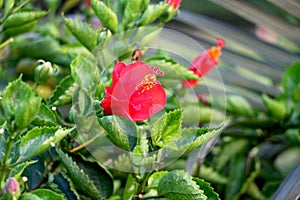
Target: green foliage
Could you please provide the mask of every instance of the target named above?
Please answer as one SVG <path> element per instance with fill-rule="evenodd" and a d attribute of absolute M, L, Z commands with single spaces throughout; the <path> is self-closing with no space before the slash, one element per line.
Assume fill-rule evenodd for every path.
<path fill-rule="evenodd" d="M 132 199 L 135 194 L 137 193 L 138 189 L 138 184 L 135 178 L 130 174 L 129 174 L 127 179 L 124 191 L 123 199 L 128 199 L 128 200 Z"/>
<path fill-rule="evenodd" d="M 108 138 L 115 144 L 119 147 L 127 151 L 132 150 L 136 143 L 137 129 L 137 128 L 136 124 L 127 119 L 123 117 L 111 116 L 106 116 L 98 119 L 100 124 L 106 132 Z"/>
<path fill-rule="evenodd" d="M 33 192 L 23 194 L 20 198 L 22 200 L 53 200 L 53 199 L 58 200 L 64 200 L 65 198 L 64 196 L 56 193 L 50 190 L 46 189 L 39 189 L 32 191 Z"/>
<path fill-rule="evenodd" d="M 154 5 L 148 5 L 145 11 L 139 21 L 138 24 L 140 26 L 146 25 L 151 23 L 160 17 L 165 10 L 167 9 L 168 5 L 166 4 L 156 4 Z"/>
<path fill-rule="evenodd" d="M 5 118 L 10 124 L 11 122 L 13 127 L 10 127 L 12 130 L 17 129 L 21 130 L 25 128 L 33 121 L 34 117 L 38 114 L 40 105 L 42 100 L 40 97 L 36 97 L 34 92 L 31 89 L 26 83 L 22 82 L 21 77 L 8 85 L 4 91 L 2 104 L 4 112 Z"/>
<path fill-rule="evenodd" d="M 153 144 L 160 147 L 173 149 L 174 147 L 174 142 L 179 139 L 179 138 L 181 134 L 181 110 L 175 110 L 164 115 L 160 118 L 153 124 L 153 128 L 152 135 Z"/>
<path fill-rule="evenodd" d="M 36 127 L 28 132 L 23 138 L 22 136 L 20 147 L 20 153 L 22 160 L 27 160 L 44 152 L 59 143 L 65 136 L 69 134 L 71 130 L 69 129 L 59 129 L 56 127 Z"/>
<path fill-rule="evenodd" d="M 36 117 L 33 121 L 32 124 L 36 126 L 56 126 L 57 124 L 57 120 L 54 114 L 50 108 L 43 103 L 42 103 L 40 107 L 39 111 Z"/>
<path fill-rule="evenodd" d="M 193 181 L 192 177 L 185 172 L 181 170 L 175 170 L 163 176 L 159 183 L 158 188 L 158 194 L 164 196 L 169 199 L 173 200 L 177 199 L 188 200 L 206 200 L 207 196 L 205 195 L 203 190 L 199 188 L 199 185 L 197 185 L 197 182 Z"/>
<path fill-rule="evenodd" d="M 108 28 L 112 33 L 115 33 L 117 31 L 118 21 L 117 15 L 108 7 L 101 1 L 99 0 L 91 0 L 91 5 L 95 13 L 100 20 L 104 27 Z"/>
<path fill-rule="evenodd" d="M 299 99 L 296 98 L 296 93 L 294 93 L 300 89 L 298 89 L 299 87 L 300 81 L 298 76 L 300 73 L 300 62 L 296 62 L 289 67 L 287 69 L 284 75 L 283 74 L 282 85 L 284 90 L 284 94 L 287 98 L 292 100 L 292 98 L 295 102 L 299 100 Z"/>
<path fill-rule="evenodd" d="M 102 199 L 102 197 L 99 192 L 97 188 L 93 182 L 88 176 L 88 175 L 83 172 L 79 167 L 72 159 L 72 158 L 60 150 L 57 150 L 60 160 L 66 169 L 73 183 L 73 184 L 77 191 L 81 193 L 87 197 L 91 199 Z"/>
<path fill-rule="evenodd" d="M 286 104 L 285 106 L 284 102 L 277 101 L 272 99 L 266 95 L 263 95 L 262 97 L 265 105 L 266 105 L 268 111 L 270 116 L 274 117 L 275 119 L 282 120 L 286 115 Z"/>

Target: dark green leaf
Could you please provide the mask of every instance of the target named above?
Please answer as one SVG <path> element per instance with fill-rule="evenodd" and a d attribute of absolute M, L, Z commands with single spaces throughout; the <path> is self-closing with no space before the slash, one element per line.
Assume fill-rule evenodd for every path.
<path fill-rule="evenodd" d="M 77 190 L 79 192 L 84 195 L 88 198 L 95 199 L 102 199 L 102 198 L 97 188 L 92 181 L 78 166 L 69 156 L 60 150 L 57 150 L 60 159 L 62 163 L 65 167 L 68 173 L 74 184 L 74 186 Z"/>
<path fill-rule="evenodd" d="M 91 5 L 95 13 L 105 27 L 109 29 L 112 33 L 115 33 L 117 30 L 118 23 L 118 19 L 115 13 L 101 1 L 99 0 L 91 0 Z"/>
<path fill-rule="evenodd" d="M 75 90 L 77 89 L 77 85 L 75 84 L 73 78 L 70 76 L 68 76 L 66 77 L 60 81 L 59 85 L 57 85 L 51 96 L 49 98 L 48 105 L 51 106 L 59 106 L 68 104 L 72 102 L 72 98 Z"/>
<path fill-rule="evenodd" d="M 10 83 L 4 91 L 2 103 L 5 116 L 6 119 L 11 122 L 14 121 L 17 128 L 22 129 L 26 128 L 33 120 L 39 111 L 40 106 L 42 98 L 40 97 L 36 97 L 34 92 L 31 89 L 26 83 L 22 82 L 21 77 L 15 81 Z"/>
<path fill-rule="evenodd" d="M 89 178 L 91 180 L 98 190 L 101 196 L 107 198 L 111 196 L 113 192 L 114 186 L 112 177 L 108 171 L 106 170 L 96 162 L 90 162 L 86 161 L 79 157 L 78 158 L 77 156 L 75 160 L 78 166 Z"/>
<path fill-rule="evenodd" d="M 20 12 L 15 13 L 11 15 L 10 15 L 4 23 L 3 25 L 4 29 L 6 29 L 14 27 L 22 26 L 26 24 L 31 23 L 39 19 L 47 14 L 45 11 L 22 11 Z"/>
<path fill-rule="evenodd" d="M 78 19 L 72 19 L 64 18 L 64 21 L 66 25 L 71 32 L 77 39 L 81 44 L 91 51 L 94 50 L 97 44 L 98 31 L 91 25 Z"/>
<path fill-rule="evenodd" d="M 119 147 L 123 149 L 128 151 L 133 149 L 136 143 L 137 128 L 136 124 L 129 120 L 123 117 L 114 116 L 110 115 L 111 116 L 106 116 L 98 119 L 100 124 L 105 130 L 108 138 L 115 144 Z"/>
<path fill-rule="evenodd" d="M 5 37 L 6 38 L 7 38 L 18 35 L 24 33 L 28 32 L 34 28 L 37 24 L 37 21 L 32 21 L 34 22 L 26 23 L 26 24 L 15 27 L 7 28 L 7 29 L 3 31 L 3 33 Z"/>
<path fill-rule="evenodd" d="M 152 133 L 152 140 L 154 145 L 165 148 L 176 149 L 176 145 L 174 145 L 174 142 L 178 140 L 180 138 L 181 132 L 181 111 L 180 109 L 167 113 L 161 117 L 153 124 Z"/>
<path fill-rule="evenodd" d="M 124 191 L 123 198 L 123 199 L 130 200 L 134 197 L 133 196 L 137 194 L 138 188 L 138 184 L 135 178 L 130 174 L 129 174 L 127 179 Z"/>
<path fill-rule="evenodd" d="M 93 63 L 86 58 L 80 55 L 78 55 L 73 61 L 71 64 L 71 74 L 74 80 L 79 86 L 87 89 L 90 91 L 95 91 L 96 86 L 97 86 L 100 79 L 99 72 L 98 74 L 98 69 L 95 63 Z"/>
<path fill-rule="evenodd" d="M 192 180 L 193 177 L 189 175 L 185 172 L 182 170 L 175 170 L 163 176 L 159 183 L 158 188 L 158 194 L 163 196 L 171 200 L 206 200 L 207 198 L 203 190 L 200 189 L 196 182 Z"/>
<path fill-rule="evenodd" d="M 32 123 L 33 125 L 38 126 L 53 126 L 57 125 L 56 117 L 55 116 L 51 109 L 43 103 L 42 102 L 39 112 L 36 117 Z"/>
<path fill-rule="evenodd" d="M 31 158 L 44 152 L 52 147 L 56 144 L 60 142 L 64 137 L 70 133 L 71 129 L 60 129 L 53 127 L 36 127 L 28 132 L 25 136 L 21 138 L 20 151 L 20 155 L 24 161 Z"/>
<path fill-rule="evenodd" d="M 300 75 L 300 62 L 297 62 L 288 67 L 283 76 L 282 82 L 283 90 L 284 88 L 284 93 L 287 98 L 292 99 L 293 97 L 294 91 L 297 90 L 298 86 L 299 83 L 300 85 L 299 73 Z"/>
<path fill-rule="evenodd" d="M 195 181 L 200 188 L 200 189 L 204 191 L 204 193 L 207 197 L 207 200 L 220 200 L 219 196 L 210 185 L 210 184 L 206 182 L 202 179 L 196 178 L 191 179 L 194 181 Z"/>
<path fill-rule="evenodd" d="M 162 78 L 166 79 L 185 80 L 199 80 L 199 77 L 182 65 L 171 59 L 159 58 L 154 58 L 152 59 L 146 60 L 147 64 L 151 66 L 159 67 L 161 71 L 165 72 L 164 73 L 164 75 Z"/>
<path fill-rule="evenodd" d="M 33 194 L 39 197 L 43 200 L 65 200 L 64 196 L 56 193 L 48 189 L 38 189 L 31 192 L 31 194 Z"/>

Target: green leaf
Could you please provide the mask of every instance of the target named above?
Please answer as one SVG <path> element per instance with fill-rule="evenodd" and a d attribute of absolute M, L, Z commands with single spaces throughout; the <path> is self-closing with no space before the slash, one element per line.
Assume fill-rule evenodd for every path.
<path fill-rule="evenodd" d="M 266 95 L 262 95 L 263 101 L 264 103 L 267 108 L 268 112 L 270 116 L 275 118 L 279 120 L 282 120 L 286 115 L 286 107 L 284 102 L 281 102 L 277 100 L 272 99 Z"/>
<path fill-rule="evenodd" d="M 80 55 L 78 55 L 73 61 L 71 64 L 71 74 L 74 80 L 79 86 L 87 89 L 90 91 L 94 91 L 100 80 L 100 75 L 99 77 L 98 69 L 95 63 L 93 63 L 86 58 Z"/>
<path fill-rule="evenodd" d="M 68 104 L 72 102 L 72 98 L 74 93 L 77 88 L 77 84 L 75 84 L 73 78 L 70 76 L 66 76 L 65 78 L 60 81 L 60 82 L 56 87 L 52 94 L 49 98 L 48 105 L 51 106 L 59 106 Z"/>
<path fill-rule="evenodd" d="M 200 188 L 200 189 L 204 191 L 204 193 L 207 197 L 207 200 L 220 200 L 219 196 L 210 185 L 210 184 L 206 182 L 202 179 L 196 178 L 191 179 L 194 181 L 195 181 Z"/>
<path fill-rule="evenodd" d="M 110 173 L 98 163 L 96 162 L 91 162 L 83 160 L 81 157 L 75 157 L 75 161 L 80 169 L 86 174 L 96 187 L 102 197 L 106 198 L 110 197 L 113 193 L 114 186 L 113 179 Z"/>
<path fill-rule="evenodd" d="M 113 33 L 114 33 L 117 31 L 118 21 L 117 15 L 108 7 L 101 1 L 99 0 L 91 0 L 91 6 L 98 18 L 100 19 L 101 23 Z"/>
<path fill-rule="evenodd" d="M 29 193 L 25 193 L 21 195 L 20 200 L 44 200 L 36 195 Z"/>
<path fill-rule="evenodd" d="M 68 174 L 72 180 L 77 191 L 84 195 L 88 198 L 93 199 L 102 199 L 102 198 L 97 188 L 87 175 L 82 171 L 81 170 L 75 162 L 66 154 L 60 150 L 58 148 L 57 152 L 60 160 L 65 167 L 68 173 Z"/>
<path fill-rule="evenodd" d="M 6 29 L 14 27 L 22 26 L 26 24 L 31 23 L 41 18 L 47 14 L 45 11 L 22 11 L 20 12 L 15 13 L 11 15 L 10 15 L 4 23 L 3 25 L 4 29 Z"/>
<path fill-rule="evenodd" d="M 282 84 L 284 91 L 285 96 L 290 99 L 294 98 L 293 97 L 294 91 L 297 90 L 298 84 L 300 84 L 299 73 L 300 75 L 300 62 L 297 62 L 288 67 L 283 76 L 282 80 Z"/>
<path fill-rule="evenodd" d="M 129 173 L 126 183 L 124 191 L 123 198 L 123 199 L 130 200 L 134 197 L 133 196 L 137 194 L 138 188 L 139 185 L 134 177 L 130 174 Z"/>
<path fill-rule="evenodd" d="M 171 200 L 206 200 L 207 198 L 203 190 L 200 189 L 196 182 L 191 179 L 194 178 L 187 173 L 182 170 L 176 170 L 171 172 L 170 172 L 164 176 L 162 178 L 159 183 L 158 188 L 158 194 L 163 196 Z"/>
<path fill-rule="evenodd" d="M 107 136 L 114 144 L 123 149 L 127 151 L 132 150 L 134 147 L 136 143 L 137 127 L 135 123 L 127 119 L 127 118 L 110 115 L 111 116 L 106 116 L 98 119 L 99 122 L 101 126 L 105 129 Z"/>
<path fill-rule="evenodd" d="M 87 23 L 82 21 L 79 19 L 72 19 L 64 18 L 64 21 L 67 27 L 70 31 L 77 39 L 81 44 L 91 51 L 94 50 L 97 44 L 98 31 L 90 24 Z"/>
<path fill-rule="evenodd" d="M 3 33 L 5 37 L 5 39 L 10 37 L 18 35 L 24 33 L 28 32 L 34 28 L 37 24 L 37 21 L 32 21 L 34 22 L 26 23 L 26 24 L 15 27 L 7 28 L 7 29 L 3 31 Z"/>
<path fill-rule="evenodd" d="M 20 155 L 24 161 L 38 155 L 44 152 L 60 142 L 63 138 L 71 132 L 71 129 L 59 129 L 55 127 L 36 127 L 31 130 L 27 132 L 25 136 L 21 138 L 20 151 Z"/>
<path fill-rule="evenodd" d="M 164 11 L 168 8 L 168 4 L 155 4 L 153 5 L 148 5 L 146 9 L 138 23 L 139 26 L 143 26 L 151 23 L 160 17 Z"/>
<path fill-rule="evenodd" d="M 171 59 L 167 59 L 158 57 L 150 59 L 149 59 L 145 61 L 148 65 L 157 67 L 161 68 L 159 69 L 164 72 L 164 76 L 162 78 L 166 79 L 185 80 L 199 80 L 199 77 L 182 65 Z"/>
<path fill-rule="evenodd" d="M 165 148 L 176 149 L 176 144 L 174 147 L 174 142 L 180 138 L 181 132 L 181 118 L 182 118 L 180 109 L 167 113 L 161 117 L 153 124 L 152 133 L 152 140 L 154 145 Z"/>
<path fill-rule="evenodd" d="M 42 98 L 40 97 L 36 97 L 34 92 L 31 89 L 26 83 L 22 82 L 21 77 L 15 81 L 10 83 L 6 88 L 4 92 L 3 97 L 2 103 L 5 117 L 9 122 L 14 122 L 17 129 L 23 129 L 27 127 L 33 120 L 39 111 L 40 106 Z"/>
<path fill-rule="evenodd" d="M 203 178 L 208 181 L 214 183 L 222 185 L 220 184 L 226 184 L 227 182 L 227 177 L 226 177 L 223 175 L 219 173 L 214 169 L 212 168 L 214 167 L 207 167 L 209 166 L 202 165 L 200 169 L 200 174 L 202 179 Z"/>
<path fill-rule="evenodd" d="M 231 95 L 226 97 L 226 101 L 227 105 L 226 109 L 230 112 L 236 114 L 250 117 L 255 115 L 254 109 L 253 108 L 246 99 L 240 96 L 236 95 Z"/>
<path fill-rule="evenodd" d="M 218 128 L 212 128 L 214 129 L 206 128 L 193 128 L 183 129 L 182 132 L 182 139 L 181 137 L 180 142 L 184 144 L 185 145 L 187 145 L 185 153 L 188 153 L 200 147 L 216 136 L 222 131 L 222 127 Z M 190 141 L 192 142 L 187 142 L 185 143 L 181 142 L 182 141 Z"/>
<path fill-rule="evenodd" d="M 131 29 L 135 26 L 136 22 L 135 22 L 137 18 L 141 15 L 141 9 L 140 11 L 142 0 L 131 0 L 126 2 L 126 6 L 123 14 L 122 23 L 122 29 L 123 31 Z"/>
<path fill-rule="evenodd" d="M 33 191 L 30 193 L 39 197 L 43 200 L 65 200 L 64 196 L 56 193 L 48 189 L 38 189 Z"/>
<path fill-rule="evenodd" d="M 167 171 L 158 171 L 160 172 L 156 172 L 151 175 L 148 179 L 148 188 L 157 188 L 159 184 L 159 183 L 163 177 L 164 176 L 170 172 Z"/>
<path fill-rule="evenodd" d="M 32 123 L 33 125 L 38 126 L 53 126 L 57 125 L 56 117 L 55 116 L 51 109 L 43 103 L 42 103 L 40 107 L 39 113 L 38 113 L 36 117 Z"/>

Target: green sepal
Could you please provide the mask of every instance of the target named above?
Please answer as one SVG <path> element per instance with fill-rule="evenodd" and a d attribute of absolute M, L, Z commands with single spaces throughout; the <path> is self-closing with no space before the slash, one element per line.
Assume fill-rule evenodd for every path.
<path fill-rule="evenodd" d="M 145 61 L 148 65 L 153 66 L 159 66 L 160 70 L 164 72 L 164 76 L 158 78 L 168 79 L 183 80 L 200 80 L 199 77 L 182 65 L 171 59 L 167 59 L 159 57 L 154 57 L 156 58 L 152 58 Z"/>
<path fill-rule="evenodd" d="M 44 152 L 57 144 L 66 136 L 73 130 L 71 129 L 61 129 L 54 127 L 36 127 L 27 132 L 25 136 L 21 138 L 20 151 L 20 156 L 23 160 L 27 160 L 32 158 Z"/>
<path fill-rule="evenodd" d="M 57 106 L 66 105 L 72 102 L 72 98 L 76 89 L 78 88 L 78 86 L 75 82 L 74 84 L 74 79 L 70 76 L 66 76 L 65 78 L 60 81 L 60 82 L 56 87 L 52 94 L 49 98 L 48 103 L 49 106 Z"/>
<path fill-rule="evenodd" d="M 61 162 L 67 170 L 68 174 L 72 180 L 77 191 L 89 198 L 92 199 L 102 199 L 102 198 L 97 188 L 92 181 L 78 166 L 72 159 L 72 158 L 60 150 L 58 148 L 57 151 L 59 158 Z"/>
<path fill-rule="evenodd" d="M 174 170 L 163 176 L 159 183 L 158 188 L 157 190 L 159 195 L 162 195 L 167 198 L 171 200 L 206 200 L 207 196 L 205 195 L 203 189 L 202 191 L 194 180 L 193 182 L 193 177 L 189 175 L 189 174 L 182 170 Z"/>
<path fill-rule="evenodd" d="M 89 50 L 91 51 L 94 50 L 97 44 L 98 31 L 90 24 L 89 24 L 78 19 L 72 19 L 64 18 L 64 21 L 67 27 L 70 31 L 77 39 L 79 42 Z"/>
<path fill-rule="evenodd" d="M 177 145 L 174 145 L 176 141 L 180 138 L 181 132 L 181 118 L 182 118 L 181 114 L 182 114 L 180 109 L 173 111 L 165 114 L 161 117 L 153 124 L 152 133 L 151 132 L 152 137 L 152 141 L 154 145 L 159 147 L 171 149 L 177 149 Z"/>
<path fill-rule="evenodd" d="M 14 123 L 16 128 L 21 130 L 27 127 L 33 120 L 39 111 L 40 106 L 42 98 L 35 95 L 35 94 L 27 84 L 22 81 L 20 76 L 16 81 L 10 83 L 6 88 L 3 94 L 3 98 L 2 103 L 3 108 L 5 117 L 10 123 Z"/>
<path fill-rule="evenodd" d="M 104 27 L 108 28 L 112 33 L 115 33 L 117 31 L 118 21 L 117 15 L 108 7 L 101 1 L 99 0 L 91 0 L 91 6 L 95 13 L 102 23 Z"/>

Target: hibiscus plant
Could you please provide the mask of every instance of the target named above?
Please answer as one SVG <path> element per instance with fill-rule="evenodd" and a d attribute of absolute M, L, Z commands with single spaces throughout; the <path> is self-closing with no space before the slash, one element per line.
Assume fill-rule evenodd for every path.
<path fill-rule="evenodd" d="M 1 59 L 0 106 L 0 199 L 19 199 L 23 200 L 42 199 L 126 199 L 220 199 L 219 195 L 208 181 L 192 175 L 194 170 L 172 169 L 172 165 L 193 152 L 201 150 L 200 154 L 204 157 L 209 152 L 224 129 L 237 126 L 236 121 L 226 118 L 225 110 L 234 112 L 247 109 L 248 118 L 254 116 L 245 103 L 243 108 L 233 108 L 228 97 L 220 100 L 229 103 L 229 107 L 212 99 L 201 99 L 200 92 L 193 89 L 200 84 L 205 85 L 204 76 L 217 66 L 226 40 L 216 37 L 216 44 L 207 50 L 201 49 L 197 52 L 164 46 L 169 36 L 172 40 L 184 36 L 163 29 L 163 25 L 179 14 L 181 0 L 168 0 L 152 4 L 149 0 L 109 1 L 93 0 L 81 2 L 74 0 L 62 2 L 58 0 L 33 1 L 27 0 L 0 0 L 1 15 L 0 50 Z M 275 101 L 264 94 L 263 99 L 270 113 L 270 121 L 265 124 L 277 125 L 283 129 L 296 129 L 287 135 L 291 138 L 300 131 L 295 127 L 299 120 L 299 82 L 293 75 L 294 71 L 299 74 L 299 65 L 295 64 L 285 76 L 284 88 L 285 92 Z M 215 116 L 204 122 L 198 116 L 199 108 L 204 105 L 216 105 L 218 109 Z M 291 124 L 284 126 L 278 121 L 284 119 Z M 223 156 L 223 165 L 230 158 Z M 287 89 L 293 87 L 293 92 Z"/>

